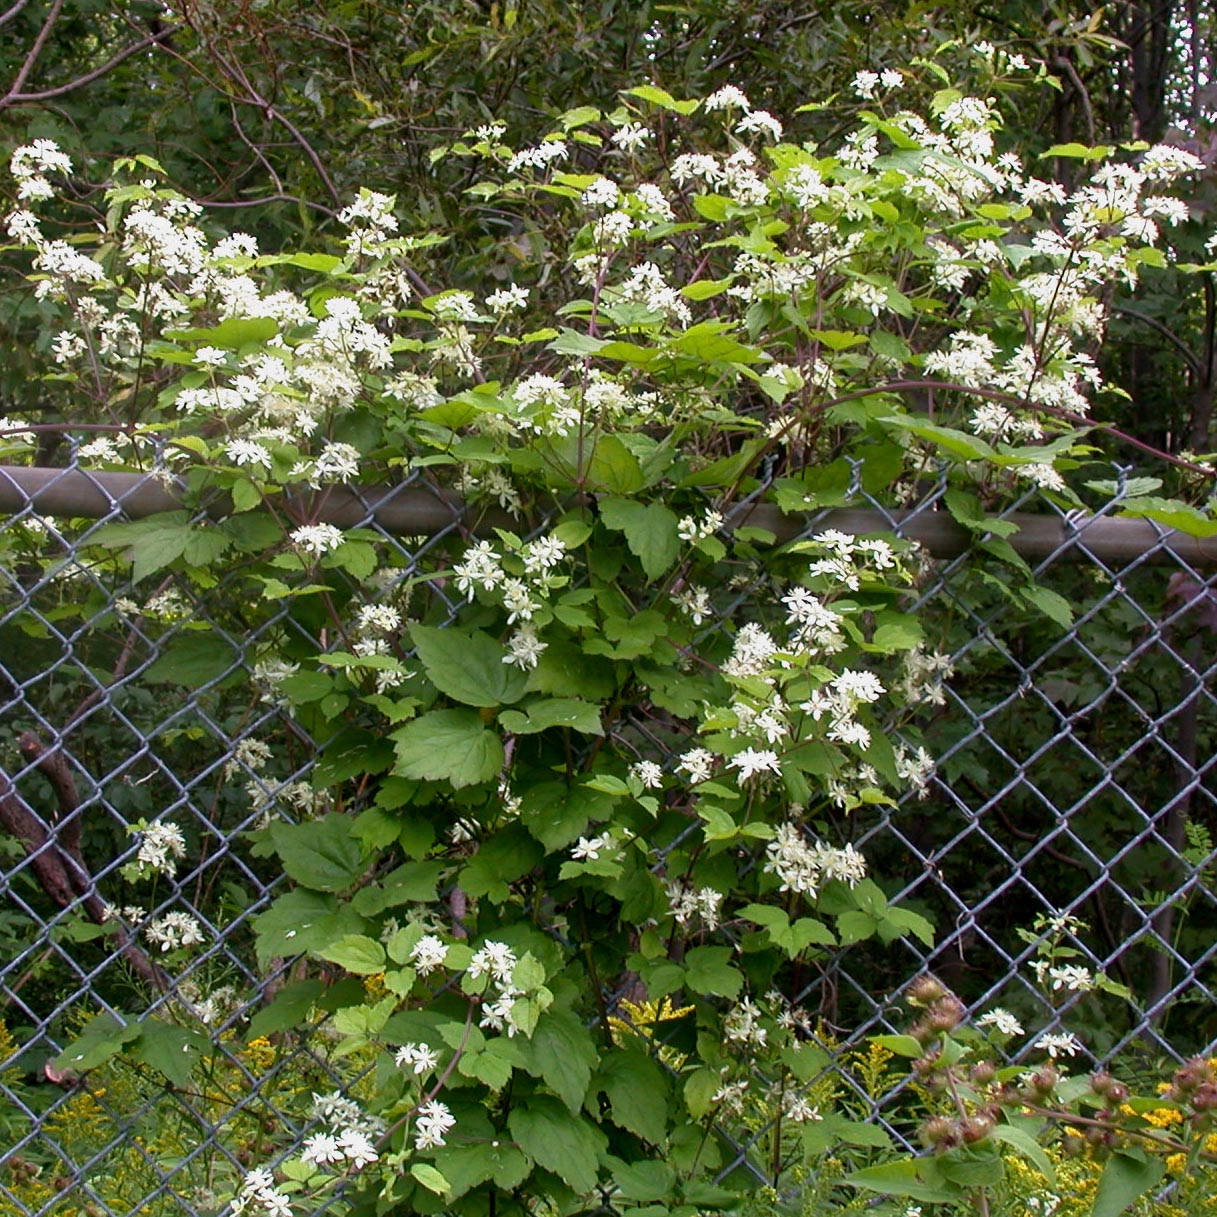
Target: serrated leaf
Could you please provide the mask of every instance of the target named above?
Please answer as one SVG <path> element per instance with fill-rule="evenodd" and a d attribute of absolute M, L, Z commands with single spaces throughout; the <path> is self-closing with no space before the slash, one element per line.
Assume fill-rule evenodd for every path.
<path fill-rule="evenodd" d="M 598 1175 L 598 1157 L 606 1142 L 604 1135 L 583 1117 L 574 1115 L 557 1099 L 535 1094 L 525 1104 L 514 1108 L 509 1117 L 508 1124 L 512 1137 L 524 1152 L 539 1165 L 559 1176 L 577 1193 L 584 1196 L 595 1188 Z"/>
<path fill-rule="evenodd" d="M 608 1096 L 612 1122 L 653 1145 L 662 1146 L 667 1138 L 669 1081 L 662 1067 L 641 1049 L 624 1048 L 613 1050 L 604 1057 L 595 1086 Z"/>
<path fill-rule="evenodd" d="M 131 1052 L 134 1057 L 162 1073 L 172 1085 L 180 1087 L 187 1085 L 194 1066 L 200 1061 L 209 1043 L 206 1037 L 184 1027 L 147 1018 L 140 1023 L 140 1036 L 134 1041 Z"/>
<path fill-rule="evenodd" d="M 589 702 L 574 698 L 553 698 L 531 702 L 518 711 L 504 711 L 499 717 L 499 723 L 504 730 L 516 735 L 535 734 L 553 727 L 565 727 L 585 734 L 602 735 L 601 708 Z"/>
<path fill-rule="evenodd" d="M 446 1196 L 450 1194 L 452 1190 L 449 1182 L 441 1172 L 433 1166 L 424 1162 L 416 1162 L 410 1165 L 410 1174 L 423 1186 L 437 1195 Z"/>
<path fill-rule="evenodd" d="M 159 657 L 143 674 L 144 681 L 154 684 L 168 684 L 181 685 L 196 691 L 224 676 L 237 664 L 238 655 L 223 637 L 212 631 L 193 631 L 176 636 L 162 649 Z"/>
<path fill-rule="evenodd" d="M 538 1021 L 531 1038 L 519 1043 L 525 1069 L 534 1076 L 541 1077 L 559 1096 L 573 1112 L 578 1112 L 586 1095 L 598 1056 L 591 1032 L 575 1014 L 563 1007 L 551 1007 Z"/>
<path fill-rule="evenodd" d="M 133 1020 L 123 1024 L 112 1014 L 105 1013 L 95 1016 L 86 1023 L 81 1032 L 52 1062 L 54 1068 L 61 1071 L 73 1071 L 79 1073 L 102 1065 L 141 1035 L 141 1026 Z"/>
<path fill-rule="evenodd" d="M 671 510 L 659 503 L 644 504 L 620 498 L 606 498 L 599 503 L 600 516 L 608 528 L 624 533 L 629 550 L 637 556 L 649 581 L 662 576 L 675 562 L 681 550 L 681 541 L 678 533 L 679 519 Z"/>
<path fill-rule="evenodd" d="M 713 995 L 735 998 L 743 988 L 744 975 L 730 963 L 733 953 L 730 947 L 699 946 L 689 951 L 684 960 L 686 976 L 685 982 L 689 989 L 700 995 Z"/>
<path fill-rule="evenodd" d="M 1089 1217 L 1119 1217 L 1139 1198 L 1160 1182 L 1166 1170 L 1165 1163 L 1137 1151 L 1116 1151 L 1106 1162 Z"/>
<path fill-rule="evenodd" d="M 411 638 L 431 682 L 445 695 L 465 705 L 480 707 L 494 707 L 516 702 L 523 694 L 528 679 L 517 667 L 504 663 L 507 651 L 487 634 L 477 631 L 471 634 L 451 628 L 436 628 L 416 625 L 411 628 Z"/>
<path fill-rule="evenodd" d="M 624 95 L 637 97 L 641 100 L 647 101 L 662 108 L 684 115 L 692 114 L 697 110 L 700 104 L 699 100 L 678 100 L 665 90 L 655 86 L 645 85 L 622 91 Z"/>
<path fill-rule="evenodd" d="M 260 963 L 265 963 L 272 958 L 302 954 L 313 950 L 347 933 L 357 933 L 365 928 L 363 920 L 346 904 L 339 905 L 335 897 L 312 891 L 299 890 L 280 895 L 269 909 L 253 918 L 252 923 L 257 935 L 257 955 Z"/>
<path fill-rule="evenodd" d="M 373 975 L 384 971 L 387 961 L 386 953 L 380 942 L 365 935 L 350 934 L 343 937 L 318 949 L 313 953 L 328 961 L 335 963 L 356 975 Z"/>
<path fill-rule="evenodd" d="M 403 777 L 448 782 L 457 789 L 493 779 L 504 765 L 503 743 L 496 733 L 487 728 L 474 710 L 453 709 L 428 712 L 389 735 L 396 745 L 395 773 Z"/>
<path fill-rule="evenodd" d="M 278 823 L 271 826 L 269 832 L 277 853 L 288 875 L 304 886 L 318 892 L 338 892 L 350 887 L 363 871 L 363 857 L 361 847 L 352 835 L 350 818 L 332 812 L 321 819 L 294 825 Z"/>
<path fill-rule="evenodd" d="M 325 989 L 325 984 L 320 980 L 308 979 L 289 983 L 277 993 L 268 1005 L 253 1015 L 246 1030 L 246 1042 L 292 1028 L 299 1028 Z"/>

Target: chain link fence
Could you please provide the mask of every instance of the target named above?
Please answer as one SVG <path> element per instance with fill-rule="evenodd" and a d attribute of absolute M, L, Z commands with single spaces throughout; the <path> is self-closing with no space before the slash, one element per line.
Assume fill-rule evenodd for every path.
<path fill-rule="evenodd" d="M 333 632 L 282 598 L 278 612 L 249 611 L 224 576 L 213 587 L 163 574 L 133 585 L 128 565 L 105 560 L 108 524 L 179 508 L 158 477 L 91 473 L 74 463 L 62 470 L 0 470 L 7 558 L 0 584 L 0 1215 L 215 1213 L 215 1197 L 274 1148 L 307 1133 L 283 1086 L 331 1091 L 342 1083 L 325 1056 L 300 1039 L 273 1044 L 252 1034 L 266 998 L 303 973 L 291 958 L 255 961 L 251 925 L 286 882 L 245 836 L 268 817 L 294 818 L 359 803 L 335 804 L 354 730 L 315 739 L 280 701 L 266 656 L 335 649 Z M 828 1045 L 902 1027 L 898 997 L 914 977 L 931 970 L 977 1011 L 1008 1006 L 1031 1027 L 1080 1033 L 1093 1060 L 1185 1058 L 1217 1039 L 1214 785 L 1216 593 L 1208 583 L 1217 548 L 1139 519 L 1119 518 L 1126 483 L 1117 476 L 1106 506 L 1082 517 L 1031 494 L 995 518 L 1045 587 L 1075 609 L 1071 626 L 1012 597 L 1008 567 L 968 545 L 973 538 L 944 511 L 945 483 L 923 486 L 919 502 L 895 512 L 856 489 L 848 504 L 794 524 L 753 503 L 741 504 L 729 522 L 766 525 L 788 539 L 833 527 L 863 534 L 891 530 L 920 540 L 932 554 L 914 600 L 930 643 L 951 662 L 943 702 L 921 724 L 939 766 L 925 793 L 841 825 L 902 905 L 927 915 L 938 931 L 932 949 L 910 935 L 880 950 L 863 943 L 806 972 L 794 997 Z M 325 517 L 375 540 L 382 602 L 407 605 L 412 580 L 447 546 L 503 519 L 472 513 L 418 476 L 389 492 L 344 492 L 320 505 Z M 91 1014 L 129 1009 L 133 990 L 146 994 L 146 1012 L 189 1009 L 218 1047 L 204 1074 L 171 1088 L 155 1069 L 125 1071 L 103 1090 L 50 1064 Z M 129 867 L 138 864 L 138 825 L 156 819 L 182 826 L 188 854 L 115 928 L 108 906 L 130 898 Z M 1129 987 L 1131 1001 L 1053 988 L 1034 972 L 1043 951 L 1036 919 L 1055 919 L 1070 961 Z M 195 917 L 206 941 L 171 977 L 158 960 L 177 912 Z M 628 727 L 673 756 L 690 746 L 665 717 L 640 709 Z M 757 1138 L 724 1128 L 722 1178 L 749 1171 Z M 897 1089 L 854 1096 L 876 1123 L 901 1099 Z M 751 594 L 747 586 L 720 589 L 716 629 L 731 629 L 731 609 Z M 198 1051 L 185 1033 L 164 1051 Z M 628 982 L 610 996 L 616 1004 L 632 996 Z"/>

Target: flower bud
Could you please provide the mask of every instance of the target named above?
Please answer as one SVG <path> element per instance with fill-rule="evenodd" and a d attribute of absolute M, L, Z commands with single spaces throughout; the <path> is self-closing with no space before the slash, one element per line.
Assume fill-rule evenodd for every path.
<path fill-rule="evenodd" d="M 916 1007 L 926 1007 L 948 995 L 948 991 L 937 978 L 929 974 L 924 974 L 913 981 L 906 992 L 906 1000 L 909 1005 Z"/>
<path fill-rule="evenodd" d="M 940 1152 L 959 1144 L 959 1134 L 953 1121 L 943 1116 L 935 1116 L 924 1122 L 920 1130 L 920 1137 L 926 1145 L 937 1152 Z"/>

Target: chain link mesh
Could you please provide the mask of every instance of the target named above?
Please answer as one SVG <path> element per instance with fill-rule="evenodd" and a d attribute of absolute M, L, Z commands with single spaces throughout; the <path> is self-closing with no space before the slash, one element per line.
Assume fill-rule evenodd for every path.
<path fill-rule="evenodd" d="M 208 588 L 164 572 L 133 586 L 128 566 L 96 559 L 100 530 L 125 518 L 123 498 L 92 479 L 106 509 L 94 519 L 50 519 L 28 499 L 2 524 L 17 558 L 0 571 L 0 1021 L 0 1215 L 214 1213 L 214 1195 L 279 1146 L 309 1131 L 284 1086 L 327 1092 L 343 1084 L 322 1050 L 247 1038 L 248 1019 L 296 974 L 293 959 L 253 960 L 251 922 L 285 885 L 272 859 L 257 857 L 244 836 L 269 816 L 310 815 L 320 787 L 344 774 L 345 735 L 314 739 L 278 700 L 265 656 L 342 649 L 329 624 L 290 611 L 246 613 L 231 575 Z M 932 970 L 975 1011 L 1009 1005 L 1046 1030 L 1081 1029 L 1090 1058 L 1183 1059 L 1217 1039 L 1213 868 L 1216 591 L 1162 530 L 1140 551 L 1118 559 L 1089 550 L 1086 528 L 1119 512 L 1119 494 L 1093 516 L 1075 519 L 1050 499 L 1026 497 L 994 519 L 1031 511 L 1060 520 L 1063 541 L 1034 565 L 1038 583 L 1075 608 L 1071 625 L 1036 612 L 1012 594 L 1005 570 L 974 551 L 927 564 L 913 607 L 954 673 L 922 729 L 939 765 L 926 793 L 840 826 L 892 885 L 892 901 L 926 914 L 938 930 L 932 949 L 911 937 L 841 949 L 793 995 L 834 1054 L 872 1032 L 901 1030 L 900 994 L 916 976 Z M 151 996 L 141 1016 L 185 1008 L 208 1027 L 219 1049 L 207 1075 L 176 1089 L 134 1068 L 106 1091 L 48 1065 L 93 1014 L 121 1009 L 135 986 Z M 417 476 L 405 487 L 433 503 L 427 535 L 403 538 L 378 521 L 379 504 L 352 494 L 343 522 L 369 531 L 383 560 L 380 598 L 404 604 L 432 552 L 469 533 L 458 507 Z M 157 818 L 182 826 L 190 852 L 116 937 L 101 928 L 138 848 L 137 823 Z M 1036 943 L 1023 932 L 1039 917 L 1074 916 L 1089 929 L 1065 935 L 1075 962 L 1128 985 L 1132 1001 L 1101 999 L 1036 983 Z M 146 930 L 175 910 L 195 917 L 206 941 L 187 966 L 170 979 Z M 930 484 L 898 517 L 855 485 L 852 501 L 900 533 L 941 510 L 945 484 Z M 625 733 L 674 759 L 693 744 L 663 715 L 640 708 Z M 722 1130 L 722 1178 L 762 1177 L 752 1152 L 768 1130 Z M 877 1125 L 901 1103 L 898 1085 L 865 1089 L 845 1070 L 834 1080 Z M 717 590 L 717 631 L 732 631 L 734 614 L 757 590 L 748 582 Z M 628 982 L 608 995 L 615 1011 L 632 995 Z M 450 621 L 460 606 L 432 587 Z M 803 536 L 824 525 L 809 517 Z"/>

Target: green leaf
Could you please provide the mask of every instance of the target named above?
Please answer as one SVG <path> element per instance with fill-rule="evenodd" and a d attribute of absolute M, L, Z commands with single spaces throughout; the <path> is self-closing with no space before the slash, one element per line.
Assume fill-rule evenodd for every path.
<path fill-rule="evenodd" d="M 164 337 L 172 341 L 197 342 L 205 345 L 229 349 L 236 349 L 252 344 L 264 343 L 275 336 L 278 331 L 278 324 L 273 318 L 265 317 L 241 318 L 228 319 L 213 327 L 166 331 Z"/>
<path fill-rule="evenodd" d="M 452 1190 L 449 1182 L 442 1173 L 433 1166 L 424 1162 L 415 1162 L 410 1167 L 410 1174 L 423 1186 L 437 1195 L 446 1196 L 450 1194 Z"/>
<path fill-rule="evenodd" d="M 373 975 L 385 971 L 387 956 L 380 942 L 367 936 L 353 934 L 344 936 L 336 941 L 318 949 L 313 953 L 324 959 L 337 964 L 355 975 Z"/>
<path fill-rule="evenodd" d="M 436 1151 L 434 1160 L 451 1187 L 450 1199 L 458 1198 L 480 1184 L 492 1180 L 502 1190 L 509 1191 L 518 1186 L 532 1170 L 531 1164 L 519 1150 L 507 1143 L 488 1139 L 484 1142 L 459 1146 L 446 1146 Z"/>
<path fill-rule="evenodd" d="M 331 813 L 320 819 L 295 825 L 278 823 L 271 826 L 269 831 L 277 853 L 288 875 L 303 886 L 319 892 L 339 892 L 351 886 L 363 871 L 363 855 L 360 846 L 351 834 L 351 821 L 347 816 Z"/>
<path fill-rule="evenodd" d="M 586 487 L 590 490 L 626 495 L 635 493 L 645 485 L 646 480 L 637 459 L 619 438 L 609 434 L 598 439 L 586 471 Z"/>
<path fill-rule="evenodd" d="M 686 330 L 668 345 L 671 350 L 691 358 L 702 364 L 720 363 L 747 364 L 761 362 L 764 357 L 756 347 L 744 345 L 724 332 L 727 326 L 720 322 L 702 322 Z"/>
<path fill-rule="evenodd" d="M 132 1056 L 157 1070 L 167 1078 L 172 1085 L 181 1087 L 186 1085 L 193 1069 L 209 1045 L 208 1039 L 195 1031 L 173 1024 L 146 1018 L 140 1023 L 140 1036 L 132 1045 Z"/>
<path fill-rule="evenodd" d="M 1025 601 L 1043 613 L 1063 629 L 1071 629 L 1073 622 L 1073 612 L 1068 600 L 1050 589 L 1039 585 L 1034 584 L 1020 589 L 1020 594 Z"/>
<path fill-rule="evenodd" d="M 678 533 L 679 519 L 671 510 L 659 503 L 646 504 L 618 498 L 606 498 L 599 503 L 600 517 L 609 528 L 624 533 L 628 547 L 639 559 L 648 580 L 655 580 L 664 574 L 676 560 L 681 550 L 681 543 Z"/>
<path fill-rule="evenodd" d="M 1045 1178 L 1050 1186 L 1056 1187 L 1056 1173 L 1051 1161 L 1043 1148 L 1028 1131 L 1022 1128 L 1008 1124 L 998 1124 L 992 1129 L 991 1136 L 993 1140 L 1009 1145 L 1018 1153 L 1029 1160 Z"/>
<path fill-rule="evenodd" d="M 141 1026 L 133 1020 L 122 1024 L 113 1014 L 103 1013 L 92 1018 L 82 1029 L 81 1034 L 57 1056 L 52 1063 L 54 1069 L 80 1073 L 103 1064 L 121 1051 L 123 1047 L 139 1038 L 141 1034 Z"/>
<path fill-rule="evenodd" d="M 1090 1217 L 1117 1217 L 1128 1209 L 1137 1199 L 1159 1183 L 1165 1173 L 1165 1163 L 1134 1150 L 1117 1150 L 1108 1160 L 1101 1176 Z"/>
<path fill-rule="evenodd" d="M 517 668 L 504 662 L 507 652 L 490 636 L 480 631 L 470 634 L 451 628 L 435 628 L 416 625 L 411 628 L 411 639 L 431 681 L 443 694 L 465 705 L 480 707 L 494 707 L 515 702 L 523 695 L 527 681 L 525 674 Z"/>
<path fill-rule="evenodd" d="M 551 1007 L 539 1020 L 531 1038 L 519 1041 L 524 1067 L 531 1074 L 542 1078 L 559 1096 L 574 1113 L 579 1111 L 586 1095 L 598 1056 L 590 1031 L 574 1013 L 563 1007 Z"/>
<path fill-rule="evenodd" d="M 607 1142 L 604 1135 L 584 1118 L 573 1115 L 559 1100 L 538 1094 L 528 1099 L 524 1106 L 514 1108 L 509 1117 L 508 1124 L 512 1137 L 524 1152 L 543 1168 L 556 1174 L 581 1196 L 594 1190 L 598 1173 L 598 1155 Z"/>
<path fill-rule="evenodd" d="M 664 1070 L 642 1049 L 622 1048 L 611 1051 L 604 1057 L 596 1082 L 596 1088 L 608 1096 L 612 1122 L 653 1145 L 662 1146 L 667 1138 L 668 1099 L 670 1084 Z"/>
<path fill-rule="evenodd" d="M 502 903 L 510 897 L 509 884 L 517 880 L 537 866 L 544 857 L 544 848 L 520 825 L 511 825 L 482 844 L 460 873 L 459 888 L 472 898 L 486 897 L 494 903 Z"/>
<path fill-rule="evenodd" d="M 957 1190 L 933 1186 L 923 1181 L 920 1174 L 921 1164 L 915 1161 L 899 1161 L 872 1166 L 845 1176 L 841 1180 L 845 1185 L 877 1192 L 885 1195 L 906 1196 L 929 1203 L 950 1203 L 961 1198 Z"/>
<path fill-rule="evenodd" d="M 1152 520 L 1166 528 L 1175 529 L 1192 536 L 1205 537 L 1217 535 L 1217 520 L 1207 513 L 1180 501 L 1149 496 L 1138 497 L 1120 502 L 1121 514 Z"/>
<path fill-rule="evenodd" d="M 176 636 L 161 652 L 160 656 L 143 674 L 144 680 L 150 683 L 181 685 L 196 691 L 225 675 L 228 670 L 236 665 L 239 657 L 232 647 L 222 636 L 212 631 L 192 631 Z"/>
<path fill-rule="evenodd" d="M 325 989 L 324 982 L 314 979 L 307 979 L 289 983 L 277 993 L 270 1003 L 252 1017 L 246 1031 L 246 1042 L 292 1028 L 299 1028 Z"/>
<path fill-rule="evenodd" d="M 633 96 L 668 110 L 684 115 L 694 114 L 700 104 L 699 100 L 678 100 L 665 90 L 656 86 L 645 85 L 622 91 L 625 96 Z"/>
<path fill-rule="evenodd" d="M 608 819 L 612 812 L 614 798 L 583 783 L 572 785 L 559 781 L 549 781 L 524 789 L 521 793 L 521 823 L 551 852 L 565 848 L 583 833 L 591 819 Z"/>
<path fill-rule="evenodd" d="M 407 862 L 388 874 L 381 882 L 361 889 L 351 902 L 357 912 L 365 916 L 375 916 L 386 909 L 410 903 L 431 903 L 436 899 L 437 887 L 445 869 L 443 862 Z"/>
<path fill-rule="evenodd" d="M 676 1177 L 671 1167 L 661 1161 L 641 1161 L 637 1162 L 614 1164 L 612 1169 L 614 1181 L 625 1199 L 643 1202 L 664 1200 L 670 1196 L 674 1189 Z"/>
<path fill-rule="evenodd" d="M 516 735 L 535 734 L 553 727 L 565 727 L 590 735 L 602 735 L 601 708 L 589 702 L 574 698 L 552 698 L 530 702 L 520 711 L 504 711 L 499 717 L 499 723 L 504 730 Z"/>
<path fill-rule="evenodd" d="M 729 962 L 733 955 L 732 948 L 725 947 L 699 946 L 689 951 L 684 960 L 687 987 L 697 994 L 736 997 L 743 988 L 744 975 Z"/>
<path fill-rule="evenodd" d="M 501 771 L 505 760 L 502 741 L 496 733 L 486 728 L 478 714 L 474 710 L 453 709 L 428 712 L 389 735 L 396 743 L 395 774 L 410 778 L 441 781 L 445 780 L 458 789 L 492 779 Z"/>
<path fill-rule="evenodd" d="M 280 895 L 266 911 L 253 918 L 253 926 L 257 935 L 257 955 L 261 964 L 275 957 L 299 955 L 316 949 L 348 933 L 357 933 L 366 928 L 363 920 L 346 904 L 341 905 L 331 896 L 303 889 Z"/>

